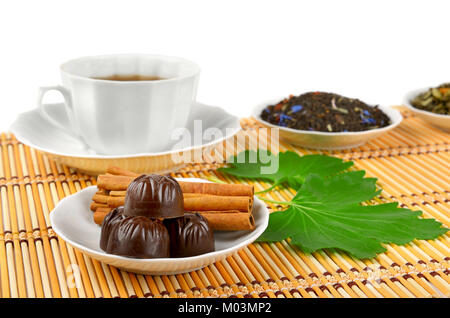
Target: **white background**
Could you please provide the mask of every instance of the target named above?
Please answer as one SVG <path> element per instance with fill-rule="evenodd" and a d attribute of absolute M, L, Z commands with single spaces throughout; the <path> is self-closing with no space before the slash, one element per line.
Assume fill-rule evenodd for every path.
<path fill-rule="evenodd" d="M 181 56 L 195 61 L 203 67 L 197 100 L 224 107 L 238 116 L 248 116 L 252 107 L 264 100 L 314 90 L 330 91 L 361 99 L 369 103 L 391 105 L 401 103 L 405 92 L 419 87 L 436 85 L 450 80 L 450 1 L 304 1 L 255 1 L 243 0 L 212 1 L 177 1 L 173 0 L 143 1 L 82 1 L 28 1 L 0 1 L 0 131 L 6 131 L 18 113 L 34 108 L 38 86 L 59 84 L 59 65 L 67 60 L 78 56 L 113 53 L 149 53 Z M 60 100 L 59 96 L 49 96 L 48 101 Z"/>

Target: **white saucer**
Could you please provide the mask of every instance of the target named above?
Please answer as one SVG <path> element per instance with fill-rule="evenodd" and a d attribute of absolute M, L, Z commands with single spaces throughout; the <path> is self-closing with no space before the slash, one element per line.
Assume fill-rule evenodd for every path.
<path fill-rule="evenodd" d="M 97 190 L 97 186 L 91 186 L 61 200 L 50 215 L 51 222 L 53 230 L 65 241 L 82 252 L 99 261 L 115 266 L 124 270 L 143 274 L 162 275 L 174 274 L 196 270 L 223 259 L 256 240 L 264 231 L 268 224 L 269 212 L 263 202 L 255 197 L 254 202 L 254 216 L 256 228 L 252 231 L 214 231 L 215 245 L 215 251 L 197 256 L 181 258 L 169 258 L 141 259 L 125 257 L 106 253 L 99 247 L 101 227 L 94 223 L 93 214 L 89 207 L 93 196 Z M 193 178 L 181 179 L 187 181 L 207 182 L 209 181 Z"/>
<path fill-rule="evenodd" d="M 137 172 L 166 172 L 171 171 L 185 164 L 172 160 L 172 155 L 213 147 L 238 133 L 241 129 L 238 117 L 228 114 L 223 108 L 196 103 L 192 108 L 187 129 L 192 137 L 192 143 L 188 146 L 181 146 L 179 141 L 175 141 L 165 149 L 155 152 L 115 155 L 102 155 L 89 148 L 81 139 L 69 131 L 62 130 L 44 119 L 37 110 L 28 111 L 19 115 L 10 128 L 10 130 L 21 143 L 44 152 L 50 157 L 62 163 L 90 174 L 97 174 L 104 173 L 107 167 L 113 165 Z M 61 104 L 51 104 L 46 105 L 48 113 L 59 122 L 68 127 L 70 126 Z M 194 130 L 201 126 L 202 138 L 194 138 Z M 219 134 L 202 134 L 210 128 L 218 128 Z M 196 120 L 201 120 L 201 123 Z"/>

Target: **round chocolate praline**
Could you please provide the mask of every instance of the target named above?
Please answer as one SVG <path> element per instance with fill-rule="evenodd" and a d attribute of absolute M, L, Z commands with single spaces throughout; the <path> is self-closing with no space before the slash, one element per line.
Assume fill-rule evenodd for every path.
<path fill-rule="evenodd" d="M 122 208 L 118 208 L 109 213 L 103 221 L 101 234 L 100 247 L 108 253 L 118 255 L 137 258 L 166 258 L 170 256 L 170 249 L 169 234 L 167 229 L 160 220 L 147 218 L 142 216 L 128 217 L 122 214 Z"/>
<path fill-rule="evenodd" d="M 150 218 L 169 218 L 180 217 L 184 215 L 184 207 L 183 196 L 181 188 L 177 181 L 173 177 L 152 174 L 140 176 L 130 183 L 126 192 L 124 208 L 124 215 L 129 216 L 144 216 Z"/>
<path fill-rule="evenodd" d="M 171 257 L 186 257 L 198 255 L 214 251 L 215 248 L 213 232 L 209 225 L 208 221 L 203 216 L 198 213 L 186 213 L 183 217 L 168 219 L 163 221 L 169 232 L 170 238 L 170 249 Z"/>

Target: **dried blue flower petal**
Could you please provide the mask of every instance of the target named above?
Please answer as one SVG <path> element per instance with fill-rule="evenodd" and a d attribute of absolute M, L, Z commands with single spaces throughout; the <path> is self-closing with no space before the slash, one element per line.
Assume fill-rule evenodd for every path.
<path fill-rule="evenodd" d="M 363 123 L 366 124 L 375 124 L 376 122 L 376 120 L 372 118 L 368 117 L 364 117 L 361 113 L 360 115 L 360 119 L 361 118 Z"/>
<path fill-rule="evenodd" d="M 285 121 L 288 120 L 292 120 L 292 117 L 289 116 L 284 114 L 280 114 L 280 115 L 279 119 L 278 124 L 283 125 L 281 124 L 286 124 Z"/>
<path fill-rule="evenodd" d="M 368 110 L 364 110 L 363 113 L 363 114 L 367 116 L 371 116 L 370 112 Z"/>
<path fill-rule="evenodd" d="M 294 113 L 295 113 L 302 110 L 303 108 L 303 106 L 301 105 L 293 105 L 290 110 Z"/>

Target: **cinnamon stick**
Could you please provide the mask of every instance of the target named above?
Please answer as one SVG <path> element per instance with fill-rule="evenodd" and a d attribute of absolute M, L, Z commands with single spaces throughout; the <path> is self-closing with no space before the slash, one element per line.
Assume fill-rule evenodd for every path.
<path fill-rule="evenodd" d="M 228 196 L 200 195 L 195 194 L 191 197 L 188 193 L 184 198 L 184 209 L 187 211 L 219 211 L 236 210 L 242 212 L 249 212 L 252 207 L 252 202 L 249 197 L 243 196 Z M 108 204 L 106 205 L 113 208 L 123 206 L 125 202 L 125 196 L 108 196 L 95 194 L 92 200 L 99 204 Z"/>
<path fill-rule="evenodd" d="M 108 213 L 113 210 L 111 209 L 113 208 L 108 207 L 106 208 L 104 207 L 100 207 L 96 209 L 96 212 L 103 212 Z"/>
<path fill-rule="evenodd" d="M 254 219 L 252 214 L 248 213 L 243 213 L 239 211 L 199 211 L 199 213 L 207 219 L 209 224 L 213 230 L 224 231 L 252 230 L 255 228 Z M 103 220 L 106 216 L 111 210 L 110 208 L 98 208 L 94 213 L 93 219 L 96 224 L 101 225 Z"/>
<path fill-rule="evenodd" d="M 188 197 L 184 198 L 184 209 L 187 211 L 219 211 L 236 210 L 240 212 L 249 212 L 251 209 L 251 202 L 248 196 L 222 196 L 204 195 L 202 196 Z"/>
<path fill-rule="evenodd" d="M 108 208 L 108 205 L 106 204 L 98 203 L 94 201 L 92 202 L 91 203 L 90 208 L 92 211 L 96 211 L 99 208 Z"/>
<path fill-rule="evenodd" d="M 225 184 L 213 183 L 191 182 L 178 181 L 183 193 L 196 193 L 226 196 L 249 196 L 253 197 L 254 191 L 253 186 L 242 184 Z M 113 191 L 126 191 L 129 184 L 133 181 L 135 177 L 122 175 L 99 175 L 97 179 L 97 184 L 98 188 Z"/>
<path fill-rule="evenodd" d="M 106 208 L 98 208 L 94 213 L 93 219 L 96 224 L 101 225 L 103 221 L 106 216 L 111 210 L 112 209 Z"/>
<path fill-rule="evenodd" d="M 254 193 L 253 186 L 242 184 L 229 184 L 211 183 L 191 182 L 187 182 L 179 181 L 179 183 L 183 193 L 198 193 L 214 195 L 227 196 L 249 196 L 253 197 Z"/>
<path fill-rule="evenodd" d="M 126 191 L 109 191 L 109 195 L 112 196 L 124 196 L 126 195 Z"/>
<path fill-rule="evenodd" d="M 253 215 L 249 213 L 245 213 L 229 211 L 199 211 L 199 213 L 207 219 L 209 224 L 213 230 L 227 231 L 254 230 L 255 226 Z"/>
<path fill-rule="evenodd" d="M 123 206 L 125 202 L 125 197 L 116 197 L 110 196 L 109 198 L 108 196 L 107 202 L 108 206 L 112 207 L 113 208 L 121 206 Z"/>
<path fill-rule="evenodd" d="M 135 179 L 134 177 L 118 175 L 99 175 L 97 179 L 97 186 L 99 189 L 103 189 L 113 191 L 117 191 L 126 190 L 129 184 Z"/>
<path fill-rule="evenodd" d="M 107 204 L 107 200 L 109 197 L 108 195 L 104 194 L 100 194 L 96 193 L 92 198 L 93 201 L 98 203 Z"/>

